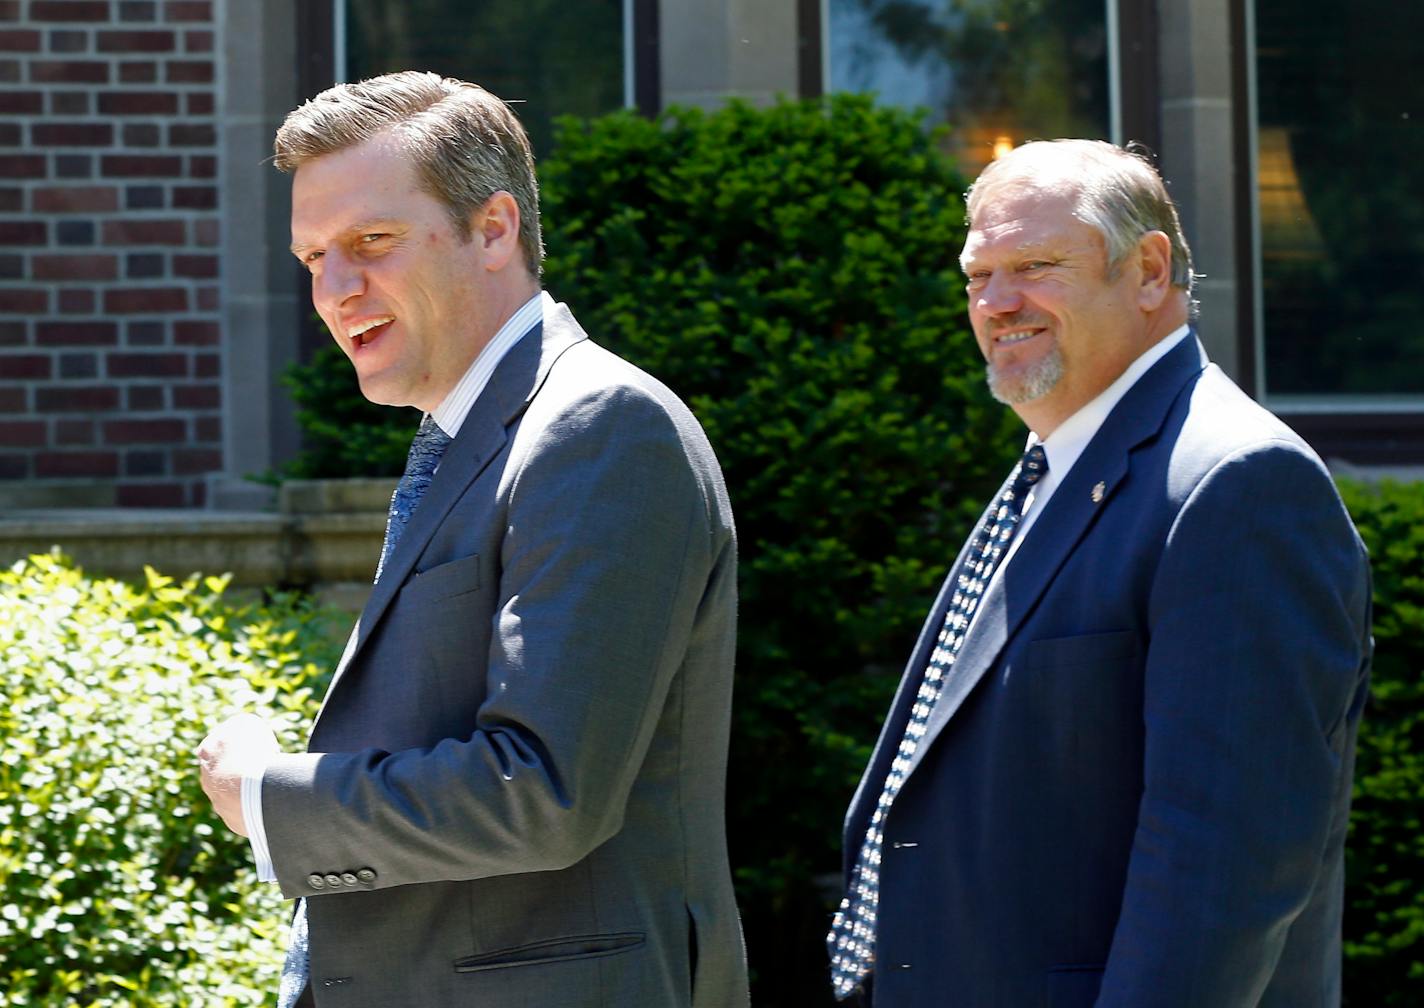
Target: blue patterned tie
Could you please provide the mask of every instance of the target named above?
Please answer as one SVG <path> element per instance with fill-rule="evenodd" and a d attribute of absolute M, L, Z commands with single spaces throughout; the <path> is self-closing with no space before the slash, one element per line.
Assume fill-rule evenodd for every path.
<path fill-rule="evenodd" d="M 428 488 L 442 456 L 452 440 L 436 423 L 432 416 L 426 414 L 410 446 L 405 472 L 392 495 L 382 552 L 376 575 L 378 581 L 390 555 L 403 532 L 418 503 Z"/>
<path fill-rule="evenodd" d="M 382 551 L 376 574 L 377 582 L 389 557 L 420 500 L 428 488 L 441 458 L 453 439 L 439 427 L 431 416 L 426 414 L 411 444 L 405 471 L 392 496 Z M 299 899 L 291 925 L 289 945 L 281 976 L 277 1008 L 293 1008 L 308 983 L 310 971 L 306 899 Z"/>
<path fill-rule="evenodd" d="M 896 757 L 891 766 L 852 873 L 848 894 L 842 901 L 827 938 L 832 964 L 832 985 L 837 1000 L 844 1000 L 860 987 L 874 964 L 881 855 L 884 822 L 927 727 L 929 716 L 942 691 L 946 675 L 953 664 L 979 602 L 1014 537 L 1029 490 L 1048 470 L 1043 446 L 1035 444 L 1027 450 L 995 503 L 986 511 L 956 576 L 955 587 L 936 646 L 930 657 Z"/>

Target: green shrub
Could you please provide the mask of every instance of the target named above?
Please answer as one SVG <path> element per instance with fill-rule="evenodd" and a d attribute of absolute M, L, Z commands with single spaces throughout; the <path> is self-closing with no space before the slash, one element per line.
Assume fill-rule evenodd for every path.
<path fill-rule="evenodd" d="M 542 170 L 547 289 L 566 302 L 593 337 L 661 378 L 687 400 L 703 423 L 724 467 L 739 528 L 741 561 L 738 678 L 729 801 L 731 840 L 759 1005 L 803 1008 L 828 991 L 822 941 L 831 910 L 814 880 L 839 871 L 839 825 L 922 617 L 978 511 L 1010 466 L 1021 426 L 984 391 L 982 360 L 968 327 L 957 257 L 963 241 L 962 182 L 911 113 L 875 107 L 864 97 L 839 96 L 823 104 L 736 105 L 711 113 L 675 109 L 656 122 L 621 113 L 587 123 L 567 119 Z M 413 425 L 405 411 L 378 411 L 355 402 L 349 364 L 334 350 L 295 373 L 294 390 L 308 420 L 304 474 L 399 472 Z M 390 440 L 351 434 L 352 423 L 386 425 Z"/>
<path fill-rule="evenodd" d="M 224 597 L 226 579 L 193 577 L 181 583 L 149 571 L 146 586 L 90 578 L 59 555 L 38 555 L 0 572 L 0 740 L 0 1004 L 33 1008 L 203 1005 L 245 1007 L 267 1003 L 275 989 L 285 938 L 285 915 L 277 888 L 256 882 L 247 842 L 228 833 L 200 790 L 193 752 L 207 729 L 236 708 L 271 712 L 286 746 L 302 746 L 322 678 L 336 657 L 319 613 L 287 597 L 264 606 L 240 605 Z"/>
<path fill-rule="evenodd" d="M 1347 1004 L 1359 1008 L 1401 1008 L 1418 1005 L 1424 992 L 1424 483 L 1367 485 L 1342 479 L 1341 492 L 1371 553 L 1374 582 L 1374 631 L 1376 647 L 1370 701 L 1362 720 L 1347 859 L 1348 880 L 1344 930 L 1346 949 L 1345 995 Z"/>

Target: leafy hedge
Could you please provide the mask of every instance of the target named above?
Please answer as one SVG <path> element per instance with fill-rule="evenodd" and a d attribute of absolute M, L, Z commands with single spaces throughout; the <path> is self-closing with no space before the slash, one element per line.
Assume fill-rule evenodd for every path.
<path fill-rule="evenodd" d="M 957 258 L 963 239 L 962 181 L 909 113 L 875 107 L 865 97 L 837 96 L 831 102 L 670 112 L 656 123 L 630 114 L 562 123 L 554 153 L 542 166 L 547 289 L 569 305 L 593 337 L 658 376 L 687 399 L 709 434 L 725 470 L 739 529 L 741 562 L 737 705 L 731 752 L 730 837 L 759 1005 L 804 1005 L 825 987 L 826 898 L 816 879 L 838 871 L 839 823 L 928 600 L 981 506 L 1010 466 L 1017 422 L 984 391 L 981 359 L 968 327 Z M 328 430 L 310 427 L 301 474 L 355 474 L 347 447 L 389 441 L 350 433 L 353 423 L 399 429 L 398 446 L 373 455 L 363 472 L 399 472 L 412 425 L 404 412 L 363 408 L 339 350 L 298 371 L 292 384 L 301 408 L 334 420 Z"/>
<path fill-rule="evenodd" d="M 59 555 L 38 555 L 0 572 L 0 826 L 0 1004 L 36 1008 L 176 1008 L 196 1004 L 247 1008 L 270 1001 L 285 941 L 284 911 L 276 888 L 256 883 L 246 843 L 228 833 L 200 790 L 193 751 L 208 727 L 236 707 L 274 711 L 287 745 L 300 745 L 313 712 L 313 693 L 336 658 L 320 616 L 304 603 L 280 597 L 267 606 L 240 605 L 224 597 L 226 579 L 193 577 L 181 583 L 149 571 L 146 586 L 90 578 Z"/>
<path fill-rule="evenodd" d="M 1371 485 L 1341 480 L 1341 492 L 1371 553 L 1374 582 L 1374 631 L 1376 647 L 1370 700 L 1361 727 L 1347 862 L 1347 901 L 1344 926 L 1346 949 L 1345 998 L 1350 1008 L 1412 1008 L 1424 1002 L 1424 483 Z"/>

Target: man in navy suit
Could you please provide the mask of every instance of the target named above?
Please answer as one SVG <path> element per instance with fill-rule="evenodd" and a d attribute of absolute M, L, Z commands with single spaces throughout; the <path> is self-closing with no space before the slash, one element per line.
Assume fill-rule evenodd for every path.
<path fill-rule="evenodd" d="M 972 321 L 993 393 L 1024 421 L 1048 471 L 1029 488 L 1021 519 L 991 545 L 1004 553 L 978 587 L 959 559 L 922 632 L 844 825 L 848 895 L 830 937 L 837 994 L 880 1008 L 1086 1006 L 1105 1008 L 1310 1008 L 1339 1004 L 1343 860 L 1356 730 L 1368 683 L 1370 594 L 1367 556 L 1325 468 L 1307 445 L 1209 363 L 1190 324 L 1192 265 L 1175 210 L 1158 175 L 1142 158 L 1095 140 L 1028 143 L 987 167 L 968 194 L 969 232 L 962 256 Z"/>

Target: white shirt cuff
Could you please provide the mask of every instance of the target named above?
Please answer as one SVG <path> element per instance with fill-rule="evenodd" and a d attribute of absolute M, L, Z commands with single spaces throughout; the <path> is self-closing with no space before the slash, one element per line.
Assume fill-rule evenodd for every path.
<path fill-rule="evenodd" d="M 259 881 L 268 882 L 278 881 L 268 846 L 262 812 L 261 793 L 262 771 L 254 774 L 244 774 L 240 792 L 242 813 L 252 850 Z"/>

